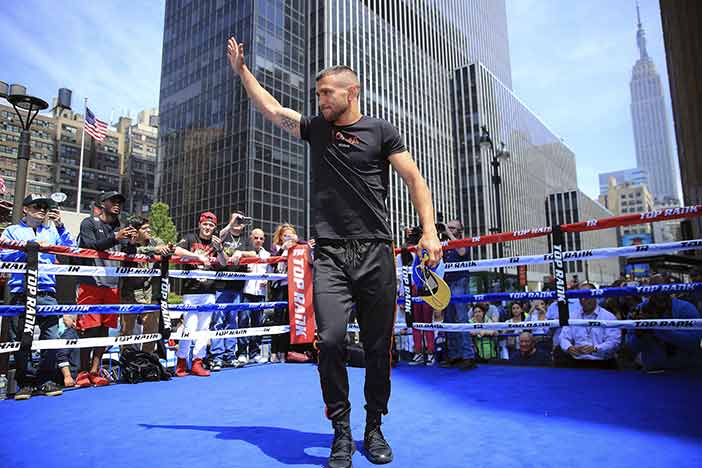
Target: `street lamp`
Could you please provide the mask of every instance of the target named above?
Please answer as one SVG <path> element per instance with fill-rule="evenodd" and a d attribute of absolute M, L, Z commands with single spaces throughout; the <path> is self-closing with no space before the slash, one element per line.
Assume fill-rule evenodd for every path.
<path fill-rule="evenodd" d="M 8 87 L 7 83 L 0 82 L 0 97 L 6 99 L 13 107 L 20 121 L 21 127 L 17 158 L 17 166 L 15 182 L 14 201 L 12 215 L 12 223 L 17 224 L 21 218 L 22 212 L 22 201 L 25 195 L 28 164 L 30 157 L 30 128 L 35 118 L 39 112 L 48 108 L 48 103 L 41 98 L 30 96 L 26 94 L 26 87 L 17 84 L 13 84 Z M 26 111 L 26 115 L 24 118 L 19 109 Z"/>
<path fill-rule="evenodd" d="M 495 194 L 496 216 L 497 226 L 489 229 L 491 233 L 500 233 L 503 229 L 502 215 L 501 192 L 500 193 L 501 178 L 499 174 L 500 159 L 508 159 L 510 156 L 509 152 L 505 150 L 505 143 L 500 141 L 500 148 L 496 151 L 488 129 L 484 124 L 481 128 L 481 135 L 479 141 L 481 148 L 489 148 L 491 152 L 492 180 Z M 504 257 L 503 243 L 492 243 L 493 258 L 500 258 Z M 503 291 L 505 287 L 504 267 L 499 269 L 500 279 L 500 285 Z"/>

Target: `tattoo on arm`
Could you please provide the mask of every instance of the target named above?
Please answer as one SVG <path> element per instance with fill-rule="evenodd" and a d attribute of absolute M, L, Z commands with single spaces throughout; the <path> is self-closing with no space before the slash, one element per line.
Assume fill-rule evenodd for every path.
<path fill-rule="evenodd" d="M 280 127 L 288 131 L 292 130 L 297 127 L 299 123 L 292 119 L 287 117 L 282 117 L 280 121 Z"/>

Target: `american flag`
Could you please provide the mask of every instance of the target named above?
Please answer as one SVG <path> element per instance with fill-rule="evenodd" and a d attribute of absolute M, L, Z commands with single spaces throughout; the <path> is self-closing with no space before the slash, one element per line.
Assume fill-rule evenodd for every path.
<path fill-rule="evenodd" d="M 86 107 L 86 112 L 84 124 L 84 130 L 95 139 L 99 141 L 103 141 L 106 136 L 107 127 L 107 123 L 104 122 L 96 118 L 94 114 Z"/>

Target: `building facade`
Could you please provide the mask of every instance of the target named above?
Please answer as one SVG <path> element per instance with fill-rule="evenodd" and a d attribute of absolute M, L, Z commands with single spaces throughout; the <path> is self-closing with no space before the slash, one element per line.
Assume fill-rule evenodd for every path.
<path fill-rule="evenodd" d="M 599 203 L 591 199 L 579 190 L 549 194 L 545 202 L 546 212 L 550 225 L 573 223 L 584 220 L 610 217 L 614 214 Z M 577 276 L 579 281 L 587 280 L 603 285 L 608 285 L 620 277 L 620 260 L 616 257 L 610 258 L 564 262 L 564 268 L 567 274 Z M 617 233 L 615 228 L 578 233 L 568 232 L 564 233 L 566 251 L 579 251 L 603 248 L 611 248 L 617 245 Z M 550 237 L 549 239 L 549 251 L 551 248 Z"/>
<path fill-rule="evenodd" d="M 604 173 L 600 173 L 599 176 L 600 196 L 606 196 L 609 188 L 609 178 L 613 177 L 617 184 L 626 183 L 630 183 L 634 185 L 649 185 L 648 173 L 644 170 L 639 168 L 632 168 L 623 170 Z"/>
<path fill-rule="evenodd" d="M 120 117 L 117 124 L 117 131 L 125 136 L 123 152 L 122 183 L 122 191 L 127 198 L 125 205 L 125 210 L 132 214 L 145 215 L 150 211 L 151 206 L 155 201 L 155 180 L 158 145 L 158 130 L 156 123 L 158 113 L 157 109 L 147 109 L 139 113 L 134 123 L 130 117 Z"/>
<path fill-rule="evenodd" d="M 32 123 L 30 141 L 30 160 L 28 165 L 27 188 L 27 193 L 51 193 L 54 189 L 54 166 L 56 147 L 56 121 L 48 116 L 38 115 Z M 22 127 L 14 109 L 10 106 L 0 105 L 0 175 L 5 181 L 6 191 L 3 197 L 7 200 L 13 200 L 14 196 L 17 161 L 18 144 Z"/>
<path fill-rule="evenodd" d="M 452 122 L 449 110 L 452 101 L 450 81 L 453 70 L 476 59 L 492 64 L 504 82 L 512 86 L 504 0 L 432 1 L 421 0 L 319 0 L 190 2 L 170 1 L 166 3 L 160 110 L 162 157 L 158 187 L 164 201 L 170 205 L 178 229 L 194 227 L 199 212 L 208 209 L 226 218 L 233 209 L 243 210 L 270 234 L 276 224 L 288 220 L 305 234 L 309 232 L 309 191 L 313 189 L 308 177 L 307 150 L 303 143 L 269 124 L 251 105 L 237 78 L 233 77 L 223 51 L 227 38 L 232 34 L 247 45 L 247 64 L 263 86 L 282 104 L 308 115 L 317 113 L 314 76 L 325 67 L 346 63 L 358 72 L 361 82 L 361 113 L 386 119 L 399 129 L 431 188 L 437 210 L 448 217 L 456 215 Z M 419 224 L 403 183 L 394 173 L 391 177 L 388 205 L 391 213 L 391 226 L 398 240 L 402 227 Z"/>
<path fill-rule="evenodd" d="M 633 68 L 630 85 L 631 95 L 631 111 L 637 162 L 637 166 L 647 172 L 649 177 L 649 188 L 655 199 L 668 204 L 667 200 L 679 200 L 679 193 L 677 180 L 677 170 L 673 155 L 669 122 L 667 115 L 661 81 L 660 77 L 653 62 L 647 53 L 645 33 L 639 15 L 638 19 L 637 42 L 640 56 Z"/>
<path fill-rule="evenodd" d="M 660 0 L 660 5 L 670 85 L 679 163 L 684 201 L 685 205 L 702 205 L 702 86 L 702 60 L 699 52 L 702 48 L 702 31 L 699 26 L 702 22 L 702 3 L 696 0 Z M 683 236 L 688 239 L 702 239 L 702 218 L 698 217 L 683 222 Z"/>
<path fill-rule="evenodd" d="M 146 214 L 154 200 L 154 185 L 157 143 L 157 128 L 147 123 L 155 113 L 155 109 L 139 113 L 138 121 L 132 125 L 130 118 L 120 117 L 117 129 L 108 129 L 106 139 L 101 142 L 95 140 L 86 132 L 84 144 L 83 177 L 81 201 L 81 213 L 91 213 L 93 204 L 102 192 L 122 190 L 128 198 L 124 213 Z M 27 193 L 50 194 L 56 192 L 66 193 L 67 198 L 61 207 L 65 210 L 76 211 L 77 195 L 84 116 L 66 109 L 54 111 L 52 115 L 38 115 L 32 124 L 27 182 Z M 0 105 L 0 176 L 5 180 L 6 188 L 5 199 L 13 200 L 17 165 L 17 149 L 21 127 L 13 108 Z"/>
<path fill-rule="evenodd" d="M 653 210 L 655 206 L 654 198 L 646 185 L 640 184 L 634 184 L 629 182 L 619 183 L 613 178 L 609 178 L 609 182 L 607 195 L 601 195 L 599 201 L 604 206 L 616 216 L 631 214 L 648 212 Z M 620 238 L 619 245 L 622 245 L 628 237 L 626 236 L 645 234 L 652 240 L 652 231 L 651 224 L 639 224 L 619 227 L 619 234 Z"/>
<path fill-rule="evenodd" d="M 124 135 L 118 132 L 108 128 L 106 138 L 101 142 L 94 139 L 86 133 L 84 143 L 84 147 L 80 212 L 88 213 L 92 212 L 92 205 L 98 198 L 101 193 L 120 190 L 120 177 L 122 172 L 123 160 Z M 67 197 L 66 201 L 62 204 L 62 208 L 75 211 L 77 204 L 77 194 L 80 169 L 81 141 L 83 137 L 84 116 L 69 110 L 57 110 L 54 115 L 56 130 L 55 140 L 56 144 L 56 156 L 54 168 L 54 191 L 65 193 Z"/>
<path fill-rule="evenodd" d="M 543 211 L 544 201 L 550 193 L 575 190 L 577 186 L 575 159 L 573 152 L 494 75 L 483 64 L 474 64 L 454 70 L 452 86 L 454 98 L 452 104 L 454 143 L 457 212 L 464 224 L 466 236 L 479 236 L 497 230 L 508 231 L 549 225 L 550 220 Z M 544 254 L 549 248 L 546 237 L 504 243 L 501 253 L 486 245 L 470 249 L 472 258 L 489 258 L 500 254 L 507 256 Z M 488 129 L 496 150 L 504 143 L 509 157 L 500 161 L 500 198 L 502 210 L 503 226 L 498 226 L 496 212 L 497 203 L 491 164 L 493 150 L 480 144 L 481 129 L 483 125 Z M 529 266 L 529 281 L 540 281 L 549 271 L 549 265 Z"/>

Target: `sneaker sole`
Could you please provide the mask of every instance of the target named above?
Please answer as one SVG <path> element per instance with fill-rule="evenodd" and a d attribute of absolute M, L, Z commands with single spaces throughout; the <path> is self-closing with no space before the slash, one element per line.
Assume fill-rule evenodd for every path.
<path fill-rule="evenodd" d="M 43 394 L 46 396 L 59 396 L 63 394 L 63 392 L 62 390 L 56 390 L 58 391 L 47 392 Z"/>
<path fill-rule="evenodd" d="M 27 400 L 31 398 L 31 395 L 23 395 L 17 396 L 17 394 L 14 398 L 15 401 L 22 401 Z"/>

